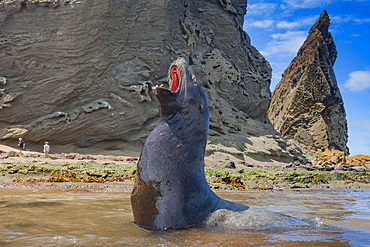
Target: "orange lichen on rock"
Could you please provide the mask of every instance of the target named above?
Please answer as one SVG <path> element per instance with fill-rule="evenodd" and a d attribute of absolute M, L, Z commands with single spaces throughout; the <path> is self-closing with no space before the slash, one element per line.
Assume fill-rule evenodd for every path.
<path fill-rule="evenodd" d="M 76 174 L 72 172 L 67 172 L 69 173 L 61 174 L 52 174 L 50 178 L 46 179 L 42 179 L 30 178 L 27 179 L 23 178 L 18 178 L 13 180 L 13 182 L 20 183 L 41 183 L 41 182 L 45 183 L 60 182 L 58 183 L 66 182 L 79 183 L 77 182 L 90 183 L 95 183 L 116 182 L 122 182 L 126 180 L 132 180 L 134 179 L 134 175 L 123 177 L 111 177 L 113 178 L 96 177 L 92 176 L 82 177 L 77 176 Z"/>
<path fill-rule="evenodd" d="M 245 189 L 245 186 L 243 182 L 242 182 L 238 179 L 227 179 L 219 178 L 215 180 L 213 180 L 213 183 L 219 183 L 232 186 L 232 187 Z"/>
<path fill-rule="evenodd" d="M 327 165 L 334 166 L 341 166 L 345 164 L 346 164 L 346 157 L 343 151 L 335 150 L 331 150 L 327 149 L 323 152 L 319 153 L 315 153 L 314 156 L 319 159 L 319 161 L 317 165 L 323 166 Z"/>
<path fill-rule="evenodd" d="M 352 156 L 350 157 L 346 156 L 346 161 L 347 163 L 351 163 L 362 166 L 365 164 L 370 164 L 370 156 L 366 155 L 354 155 L 356 156 Z"/>
<path fill-rule="evenodd" d="M 331 150 L 327 149 L 323 152 L 316 152 L 311 149 L 305 148 L 310 151 L 313 156 L 318 159 L 318 161 L 317 165 L 322 166 L 336 166 L 334 167 L 342 166 L 349 163 L 354 164 L 359 166 L 363 166 L 366 164 L 370 164 L 370 156 L 366 155 L 358 155 L 352 156 L 350 157 L 345 155 L 343 151 L 335 150 Z"/>

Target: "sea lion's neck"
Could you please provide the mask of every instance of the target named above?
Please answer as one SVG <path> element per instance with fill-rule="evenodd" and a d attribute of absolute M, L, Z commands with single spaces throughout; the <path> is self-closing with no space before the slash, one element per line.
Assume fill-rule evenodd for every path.
<path fill-rule="evenodd" d="M 199 114 L 199 110 L 195 110 L 188 106 L 186 108 L 179 105 L 177 108 L 182 110 L 177 111 L 172 114 L 163 116 L 161 117 L 160 122 L 167 124 L 172 131 L 174 135 L 184 143 L 188 143 L 192 145 L 201 144 L 202 148 L 205 148 L 206 143 L 208 135 L 209 121 L 208 113 L 205 117 L 203 114 Z"/>

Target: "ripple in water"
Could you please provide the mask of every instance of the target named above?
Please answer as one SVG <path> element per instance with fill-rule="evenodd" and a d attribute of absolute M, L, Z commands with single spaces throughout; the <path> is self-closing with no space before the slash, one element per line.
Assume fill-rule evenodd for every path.
<path fill-rule="evenodd" d="M 181 230 L 151 231 L 140 228 L 133 223 L 133 219 L 129 193 L 85 193 L 67 192 L 59 190 L 36 190 L 36 191 L 8 189 L 0 188 L 0 246 L 153 246 L 367 246 L 370 241 L 370 207 L 369 203 L 370 189 L 356 190 L 334 190 L 266 191 L 226 192 L 218 193 L 220 197 L 243 204 L 267 209 L 289 215 L 302 220 L 313 222 L 319 228 L 298 228 L 287 230 L 230 230 L 202 227 L 193 227 Z M 326 224 L 334 227 L 323 228 Z"/>

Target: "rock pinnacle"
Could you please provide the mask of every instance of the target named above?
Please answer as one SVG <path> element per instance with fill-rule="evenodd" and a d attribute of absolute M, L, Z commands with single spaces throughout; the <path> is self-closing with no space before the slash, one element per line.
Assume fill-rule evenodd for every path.
<path fill-rule="evenodd" d="M 312 27 L 306 40 L 299 50 L 296 56 L 284 72 L 281 80 L 273 92 L 272 99 L 268 114 L 269 118 L 275 129 L 283 136 L 290 139 L 294 139 L 300 143 L 320 151 L 327 149 L 334 149 L 343 151 L 348 155 L 347 138 L 348 140 L 346 115 L 342 98 L 338 87 L 333 69 L 333 66 L 336 59 L 337 51 L 332 37 L 328 29 L 330 24 L 330 20 L 326 11 L 323 11 L 317 21 Z"/>

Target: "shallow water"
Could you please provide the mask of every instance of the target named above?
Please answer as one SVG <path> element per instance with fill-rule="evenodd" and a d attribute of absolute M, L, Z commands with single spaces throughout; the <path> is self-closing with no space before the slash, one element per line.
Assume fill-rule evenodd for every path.
<path fill-rule="evenodd" d="M 222 198 L 243 204 L 271 210 L 301 219 L 314 221 L 318 225 L 331 225 L 339 228 L 335 229 L 315 229 L 261 230 L 230 230 L 195 227 L 181 230 L 151 231 L 140 228 L 134 224 L 130 203 L 130 193 L 100 193 L 84 190 L 18 189 L 0 188 L 0 246 L 370 246 L 370 189 L 314 190 L 304 190 L 225 192 L 217 194 Z"/>

